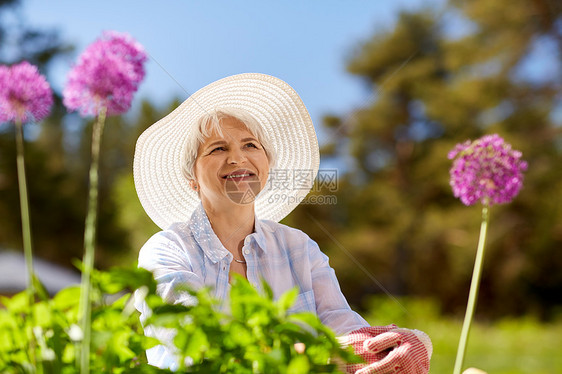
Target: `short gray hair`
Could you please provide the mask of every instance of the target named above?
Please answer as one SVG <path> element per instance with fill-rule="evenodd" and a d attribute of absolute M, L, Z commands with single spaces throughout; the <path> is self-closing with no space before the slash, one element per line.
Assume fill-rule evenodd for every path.
<path fill-rule="evenodd" d="M 234 108 L 221 108 L 206 113 L 199 118 L 195 124 L 195 130 L 191 137 L 187 139 L 182 156 L 182 174 L 189 180 L 195 180 L 193 170 L 198 153 L 199 146 L 215 131 L 221 136 L 223 136 L 222 130 L 220 126 L 220 121 L 225 118 L 232 118 L 241 122 L 263 147 L 269 161 L 270 168 L 274 167 L 276 159 L 276 153 L 273 145 L 267 137 L 260 123 L 250 114 L 242 109 Z"/>

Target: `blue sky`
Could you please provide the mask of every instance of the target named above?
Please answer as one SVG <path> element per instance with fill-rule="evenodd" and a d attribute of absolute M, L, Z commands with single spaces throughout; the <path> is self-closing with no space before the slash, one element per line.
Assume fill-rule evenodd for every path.
<path fill-rule="evenodd" d="M 58 29 L 63 39 L 76 46 L 75 55 L 65 61 L 59 61 L 53 69 L 50 79 L 54 88 L 60 91 L 65 81 L 65 76 L 76 56 L 105 30 L 127 32 L 144 45 L 150 56 L 147 66 L 147 75 L 134 101 L 146 98 L 161 106 L 176 97 L 184 99 L 201 87 L 219 78 L 243 72 L 258 72 L 270 74 L 285 80 L 300 94 L 311 114 L 321 141 L 320 121 L 323 115 L 329 113 L 342 114 L 365 103 L 369 97 L 360 81 L 345 71 L 346 61 L 358 45 L 376 32 L 391 28 L 400 8 L 414 9 L 444 2 L 439 0 L 396 0 L 392 1 L 358 0 L 353 1 L 335 0 L 278 1 L 262 0 L 155 1 L 141 0 L 103 0 L 88 2 L 64 0 L 53 1 L 25 0 L 23 6 L 23 13 L 27 21 L 34 26 Z"/>

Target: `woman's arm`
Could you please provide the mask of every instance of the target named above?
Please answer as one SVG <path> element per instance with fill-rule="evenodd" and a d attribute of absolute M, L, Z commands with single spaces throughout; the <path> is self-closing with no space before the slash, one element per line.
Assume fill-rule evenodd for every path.
<path fill-rule="evenodd" d="M 154 277 L 158 284 L 157 293 L 165 300 L 170 303 L 181 303 L 189 305 L 191 296 L 185 292 L 178 292 L 176 289 L 178 285 L 189 286 L 194 289 L 198 289 L 203 286 L 203 282 L 200 276 L 193 271 L 196 266 L 192 263 L 192 259 L 182 243 L 175 233 L 170 231 L 162 231 L 150 238 L 141 249 L 139 255 L 138 266 L 150 271 L 154 274 Z"/>
<path fill-rule="evenodd" d="M 150 238 L 141 249 L 139 256 L 138 266 L 146 269 L 152 272 L 157 283 L 157 293 L 165 300 L 170 303 L 180 303 L 188 305 L 193 303 L 193 297 L 186 292 L 177 291 L 176 287 L 180 285 L 185 286 L 189 285 L 193 288 L 200 288 L 203 282 L 199 276 L 193 272 L 193 266 L 192 261 L 187 252 L 182 246 L 181 242 L 173 232 L 162 231 Z M 145 302 L 142 293 L 138 291 L 135 294 L 135 306 L 141 314 L 140 319 L 144 327 L 145 335 L 157 338 L 164 344 L 156 346 L 147 350 L 148 363 L 159 368 L 168 368 L 175 370 L 178 366 L 177 359 L 174 354 L 173 340 L 176 332 L 172 329 L 160 328 L 152 326 L 145 326 L 146 319 L 151 315 L 151 311 Z"/>
<path fill-rule="evenodd" d="M 338 335 L 343 335 L 349 332 L 369 325 L 359 314 L 353 311 L 342 293 L 334 270 L 330 267 L 328 257 L 320 251 L 318 244 L 309 238 L 308 241 L 308 249 L 311 269 L 312 285 L 315 298 L 317 314 L 323 323 L 331 328 Z"/>
<path fill-rule="evenodd" d="M 328 257 L 321 252 L 317 244 L 309 238 L 309 249 L 313 287 L 316 301 L 317 313 L 322 322 L 332 328 L 336 334 L 341 336 L 340 342 L 345 345 L 352 345 L 356 354 L 360 355 L 368 364 L 349 365 L 344 369 L 349 373 L 359 372 L 366 374 L 382 373 L 400 367 L 399 373 L 426 374 L 429 370 L 429 363 L 432 353 L 432 346 L 431 341 L 425 333 L 415 330 L 401 329 L 394 325 L 384 326 L 371 326 L 358 314 L 352 311 L 341 291 L 333 269 L 329 266 Z"/>

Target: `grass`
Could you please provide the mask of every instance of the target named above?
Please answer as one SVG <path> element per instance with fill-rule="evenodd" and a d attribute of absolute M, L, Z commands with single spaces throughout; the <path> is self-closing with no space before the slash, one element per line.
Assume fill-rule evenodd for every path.
<path fill-rule="evenodd" d="M 477 322 L 473 323 L 469 338 L 464 368 L 475 367 L 492 374 L 519 374 L 524 373 L 541 374 L 562 373 L 562 318 L 552 323 L 541 323 L 532 317 L 516 318 L 508 318 L 492 323 Z M 400 299 L 399 301 L 403 308 L 395 302 L 385 297 L 376 297 L 371 302 L 371 313 L 365 317 L 372 325 L 382 325 L 394 323 L 402 327 L 413 328 L 424 331 L 431 337 L 434 348 L 430 374 L 452 373 L 463 320 L 440 315 L 437 304 L 429 300 Z"/>

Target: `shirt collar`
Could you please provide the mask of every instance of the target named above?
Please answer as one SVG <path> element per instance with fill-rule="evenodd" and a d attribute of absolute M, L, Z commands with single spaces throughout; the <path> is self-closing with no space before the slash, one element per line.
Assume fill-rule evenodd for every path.
<path fill-rule="evenodd" d="M 219 261 L 230 254 L 230 253 L 223 245 L 213 230 L 201 202 L 193 212 L 189 222 L 189 226 L 195 239 L 212 262 L 215 263 Z M 262 221 L 256 218 L 255 223 L 255 232 L 247 236 L 247 238 L 254 238 L 259 248 L 260 248 L 267 253 L 266 240 L 264 233 L 266 231 L 270 231 L 270 228 Z"/>
<path fill-rule="evenodd" d="M 197 242 L 201 247 L 209 259 L 214 263 L 218 262 L 230 253 L 222 244 L 212 229 L 210 222 L 201 203 L 199 205 L 192 214 L 189 224 L 194 237 Z"/>
<path fill-rule="evenodd" d="M 264 233 L 264 231 L 269 231 L 269 228 L 263 221 L 256 218 L 255 223 L 255 232 L 249 236 L 253 236 L 258 246 L 266 253 L 267 253 L 266 239 Z"/>

